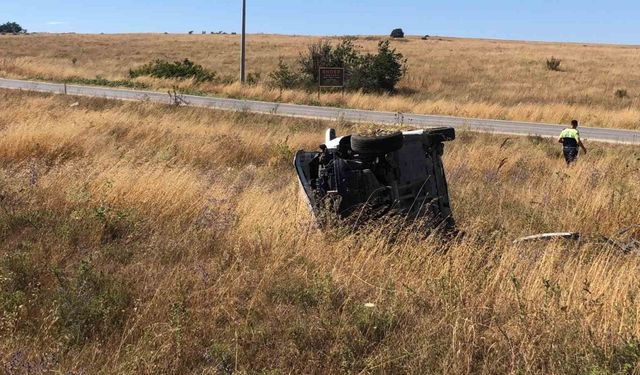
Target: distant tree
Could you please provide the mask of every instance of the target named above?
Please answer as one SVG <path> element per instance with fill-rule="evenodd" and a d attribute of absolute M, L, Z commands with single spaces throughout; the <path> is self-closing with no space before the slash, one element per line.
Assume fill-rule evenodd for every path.
<path fill-rule="evenodd" d="M 193 31 L 189 31 L 188 34 L 191 35 L 195 32 Z"/>
<path fill-rule="evenodd" d="M 7 22 L 7 23 L 0 25 L 0 33 L 26 33 L 27 31 L 28 30 L 24 29 L 18 24 L 14 22 Z"/>
<path fill-rule="evenodd" d="M 402 29 L 401 28 L 397 28 L 393 30 L 390 35 L 393 38 L 404 38 L 405 35 Z"/>

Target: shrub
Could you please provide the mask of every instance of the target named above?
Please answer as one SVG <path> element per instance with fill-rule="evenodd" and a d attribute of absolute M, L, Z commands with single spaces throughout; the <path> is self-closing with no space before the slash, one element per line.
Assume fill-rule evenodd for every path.
<path fill-rule="evenodd" d="M 124 321 L 127 310 L 132 301 L 128 287 L 100 272 L 95 271 L 89 263 L 83 262 L 74 276 L 69 277 L 57 271 L 57 276 L 60 283 L 60 288 L 56 296 L 57 308 L 57 319 L 56 324 L 66 338 L 73 344 L 80 344 L 96 335 L 103 334 L 113 334 L 114 330 L 120 327 Z"/>
<path fill-rule="evenodd" d="M 626 98 L 628 97 L 628 93 L 626 89 L 617 89 L 615 92 L 615 97 L 619 98 L 620 99 Z"/>
<path fill-rule="evenodd" d="M 548 70 L 555 71 L 560 71 L 560 67 L 562 60 L 558 59 L 554 57 L 550 57 L 552 58 L 546 60 L 546 65 Z"/>
<path fill-rule="evenodd" d="M 294 151 L 288 143 L 290 138 L 287 136 L 284 140 L 271 145 L 270 155 L 268 163 L 272 166 L 288 166 L 293 157 Z"/>
<path fill-rule="evenodd" d="M 393 30 L 392 31 L 390 35 L 393 38 L 404 38 L 405 35 L 402 29 L 401 28 L 397 28 Z"/>
<path fill-rule="evenodd" d="M 302 72 L 306 76 L 308 83 L 313 84 L 317 83 L 319 78 L 319 67 L 338 67 L 333 64 L 333 47 L 329 41 L 320 41 L 316 43 L 310 44 L 306 53 L 301 53 L 298 61 Z"/>
<path fill-rule="evenodd" d="M 394 49 L 390 48 L 389 42 L 385 41 L 378 44 L 378 54 L 361 54 L 351 38 L 345 38 L 334 48 L 329 41 L 321 41 L 310 45 L 307 51 L 301 55 L 298 61 L 304 78 L 304 83 L 308 86 L 315 86 L 318 82 L 319 67 L 340 67 L 345 69 L 346 88 L 367 91 L 393 91 L 397 83 L 405 73 L 406 59 Z"/>
<path fill-rule="evenodd" d="M 11 254 L 11 253 L 0 258 L 0 332 L 6 329 L 10 329 L 14 328 L 21 323 L 26 323 L 21 314 L 28 306 L 37 293 L 40 271 L 30 258 L 23 254 L 19 253 Z"/>
<path fill-rule="evenodd" d="M 124 213 L 112 210 L 109 206 L 101 204 L 95 208 L 95 218 L 102 224 L 102 230 L 101 243 L 105 244 L 119 240 L 127 236 L 133 229 L 134 225 Z"/>
<path fill-rule="evenodd" d="M 255 72 L 257 73 L 248 73 L 246 81 L 248 85 L 254 85 L 258 84 L 261 80 L 261 73 L 259 72 Z"/>
<path fill-rule="evenodd" d="M 213 342 L 205 351 L 203 355 L 204 359 L 212 363 L 219 373 L 224 374 L 233 374 L 236 366 L 236 357 L 232 348 L 228 344 L 217 342 Z M 267 375 L 266 371 L 261 373 Z"/>
<path fill-rule="evenodd" d="M 296 306 L 304 310 L 312 309 L 331 302 L 332 295 L 335 292 L 333 282 L 330 275 L 315 271 L 306 277 L 303 277 L 295 273 L 283 273 L 275 277 L 266 288 L 266 295 L 270 302 L 277 304 Z"/>
<path fill-rule="evenodd" d="M 302 73 L 306 78 L 306 83 L 310 85 L 314 85 L 318 83 L 319 67 L 337 67 L 344 68 L 347 73 L 358 64 L 359 55 L 357 48 L 353 43 L 354 39 L 350 37 L 346 37 L 334 48 L 330 42 L 326 41 L 322 41 L 309 45 L 307 52 L 300 55 L 298 62 Z"/>
<path fill-rule="evenodd" d="M 281 58 L 278 64 L 278 68 L 270 74 L 271 83 L 280 90 L 292 88 L 298 84 L 299 80 L 299 76 L 294 72 L 290 68 Z"/>
<path fill-rule="evenodd" d="M 0 33 L 26 33 L 27 31 L 28 30 L 22 28 L 20 25 L 15 22 L 7 22 L 7 23 L 0 25 Z"/>
<path fill-rule="evenodd" d="M 366 54 L 360 58 L 358 66 L 354 69 L 348 82 L 348 87 L 356 89 L 361 89 L 365 91 L 385 91 L 390 92 L 394 90 L 396 85 L 402 77 L 406 71 L 406 59 L 394 49 L 390 48 L 389 41 L 379 42 L 377 54 Z"/>
<path fill-rule="evenodd" d="M 362 336 L 368 341 L 372 343 L 379 343 L 397 327 L 397 322 L 398 318 L 394 315 L 391 309 L 387 310 L 383 310 L 376 308 L 357 307 L 352 314 L 355 321 L 355 324 Z"/>
<path fill-rule="evenodd" d="M 188 59 L 181 61 L 169 62 L 165 60 L 158 59 L 150 63 L 129 71 L 129 77 L 134 78 L 141 76 L 149 76 L 159 78 L 170 78 L 185 79 L 192 78 L 199 82 L 209 81 L 213 81 L 216 75 L 215 73 L 206 69 L 202 66 L 194 63 Z"/>

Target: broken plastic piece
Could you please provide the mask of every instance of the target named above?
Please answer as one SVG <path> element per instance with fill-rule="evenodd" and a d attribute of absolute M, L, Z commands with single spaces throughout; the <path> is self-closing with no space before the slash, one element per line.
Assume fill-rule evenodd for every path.
<path fill-rule="evenodd" d="M 580 233 L 572 232 L 561 232 L 557 233 L 547 233 L 535 235 L 524 237 L 517 239 L 513 242 L 514 244 L 518 243 L 536 241 L 548 240 L 561 239 L 572 240 L 576 241 L 580 239 Z"/>

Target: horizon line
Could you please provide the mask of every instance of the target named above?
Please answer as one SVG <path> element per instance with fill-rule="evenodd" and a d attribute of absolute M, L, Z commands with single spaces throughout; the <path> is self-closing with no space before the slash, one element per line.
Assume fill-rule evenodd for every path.
<path fill-rule="evenodd" d="M 516 39 L 504 37 L 495 37 L 465 36 L 429 34 L 429 38 L 454 39 L 489 41 L 512 42 L 518 42 L 548 44 L 565 44 L 615 46 L 626 47 L 640 47 L 640 43 L 609 42 L 589 41 L 563 40 L 529 39 Z M 232 35 L 240 35 L 240 33 L 234 31 L 219 33 L 219 31 L 208 31 L 204 34 L 195 31 L 191 34 L 184 32 L 171 32 L 155 31 L 133 32 L 86 32 L 64 31 L 36 31 L 26 33 L 28 34 L 74 35 L 187 35 L 191 36 Z M 289 34 L 265 32 L 251 32 L 246 35 L 280 36 L 287 37 L 315 37 L 319 38 L 370 37 L 387 38 L 394 39 L 386 34 L 339 34 L 331 35 L 295 33 Z M 410 39 L 421 38 L 427 35 L 413 34 L 407 34 L 404 39 Z"/>

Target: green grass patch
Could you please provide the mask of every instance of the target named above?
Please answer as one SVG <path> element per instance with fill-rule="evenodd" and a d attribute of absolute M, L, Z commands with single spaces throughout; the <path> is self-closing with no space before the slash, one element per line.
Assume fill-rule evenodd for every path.
<path fill-rule="evenodd" d="M 127 79 L 123 80 L 110 80 L 100 77 L 93 78 L 71 77 L 73 78 L 66 79 L 62 82 L 69 84 L 88 85 L 96 86 L 115 87 L 122 87 L 134 89 L 147 89 L 150 87 L 143 83 L 138 82 Z"/>
<path fill-rule="evenodd" d="M 128 309 L 132 302 L 129 288 L 121 281 L 98 271 L 88 262 L 82 262 L 76 272 L 70 275 L 60 271 L 55 271 L 57 276 L 60 286 L 55 298 L 56 302 L 57 327 L 65 340 L 71 344 L 81 344 L 94 337 L 108 335 L 118 329 L 124 322 Z"/>
<path fill-rule="evenodd" d="M 129 74 L 130 78 L 136 78 L 142 76 L 149 76 L 157 78 L 174 79 L 194 79 L 198 82 L 202 82 L 213 81 L 216 77 L 216 73 L 205 68 L 202 65 L 196 64 L 188 59 L 181 61 L 170 62 L 165 60 L 158 59 L 135 69 L 130 69 Z"/>

